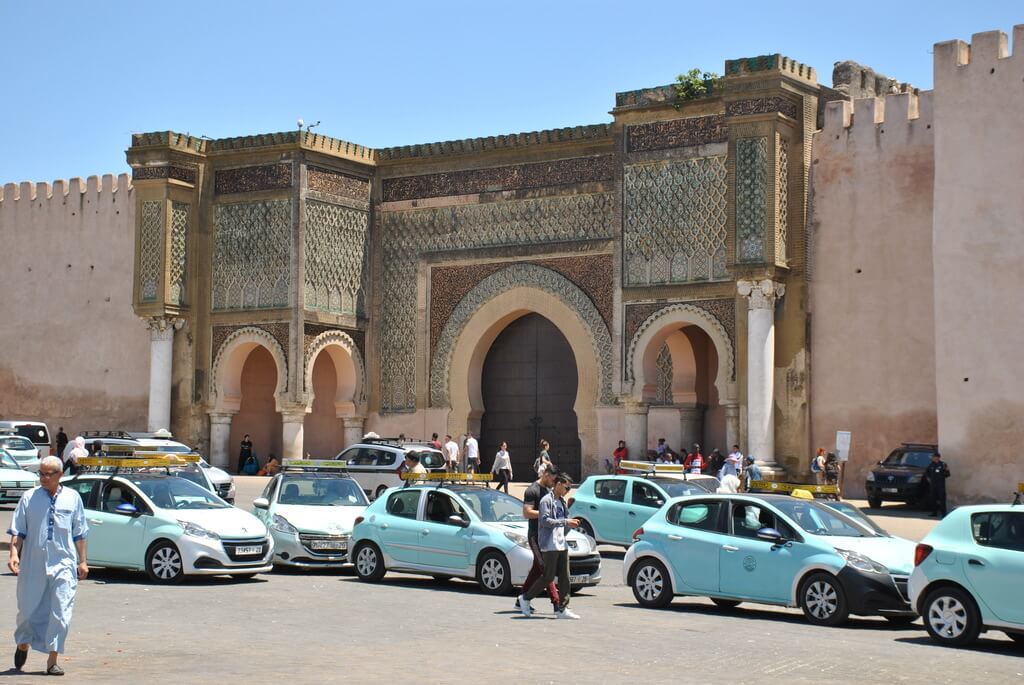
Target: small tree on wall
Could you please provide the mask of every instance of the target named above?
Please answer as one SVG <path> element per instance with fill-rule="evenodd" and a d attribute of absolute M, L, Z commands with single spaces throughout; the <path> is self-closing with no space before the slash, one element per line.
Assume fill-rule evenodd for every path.
<path fill-rule="evenodd" d="M 687 72 L 677 76 L 676 89 L 676 107 L 678 108 L 683 102 L 709 95 L 717 88 L 720 76 L 713 72 L 703 72 L 698 69 L 692 69 Z"/>

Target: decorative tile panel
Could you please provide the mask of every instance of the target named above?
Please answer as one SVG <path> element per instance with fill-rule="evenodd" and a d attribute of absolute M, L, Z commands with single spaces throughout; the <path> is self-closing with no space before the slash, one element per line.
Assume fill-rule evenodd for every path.
<path fill-rule="evenodd" d="M 159 283 L 163 275 L 164 233 L 162 201 L 148 201 L 142 203 L 142 215 L 141 219 L 139 273 L 140 297 L 143 302 L 154 302 L 157 298 Z"/>
<path fill-rule="evenodd" d="M 290 188 L 292 184 L 292 164 L 286 163 L 217 170 L 215 174 L 215 194 L 245 193 L 258 191 Z"/>
<path fill-rule="evenodd" d="M 307 169 L 307 185 L 310 190 L 321 192 L 362 202 L 369 202 L 369 180 L 310 165 Z"/>
<path fill-rule="evenodd" d="M 614 158 L 611 154 L 600 156 L 568 159 L 545 162 L 383 179 L 383 201 L 394 201 L 544 187 L 612 180 L 614 176 Z"/>
<path fill-rule="evenodd" d="M 716 157 L 627 165 L 624 169 L 624 189 L 623 276 L 625 285 L 634 286 L 725 279 L 729 275 L 726 269 L 727 210 L 726 199 L 727 187 L 725 157 Z"/>
<path fill-rule="evenodd" d="M 777 145 L 777 152 L 776 173 L 777 179 L 776 210 L 775 252 L 776 260 L 779 264 L 785 264 L 787 260 L 788 199 L 788 141 L 779 135 Z"/>
<path fill-rule="evenodd" d="M 214 206 L 214 239 L 212 305 L 215 310 L 272 308 L 288 306 L 291 264 L 292 213 L 290 200 L 221 204 Z"/>
<path fill-rule="evenodd" d="M 764 137 L 736 139 L 736 222 L 738 262 L 762 262 L 765 258 L 765 245 L 767 221 L 768 181 L 768 139 Z"/>
<path fill-rule="evenodd" d="M 778 112 L 794 119 L 800 119 L 800 106 L 788 98 L 780 96 L 756 98 L 730 102 L 726 104 L 726 116 L 736 116 L 751 115 Z"/>
<path fill-rule="evenodd" d="M 657 377 L 657 381 L 656 396 L 653 404 L 662 405 L 669 405 L 673 404 L 674 398 L 672 386 L 674 370 L 671 354 L 667 344 L 663 344 L 656 361 Z"/>
<path fill-rule="evenodd" d="M 304 287 L 306 308 L 338 314 L 365 314 L 364 292 L 368 260 L 368 212 L 312 200 L 306 200 L 305 251 L 305 270 Z"/>
<path fill-rule="evenodd" d="M 195 184 L 197 173 L 195 168 L 172 165 L 167 166 L 151 167 L 137 167 L 132 169 L 132 180 L 173 179 L 185 182 L 191 184 Z"/>
<path fill-rule="evenodd" d="M 190 206 L 185 203 L 173 202 L 171 213 L 170 254 L 169 273 L 169 287 L 168 300 L 174 304 L 181 305 L 185 303 L 187 260 L 188 230 Z"/>
<path fill-rule="evenodd" d="M 382 277 L 383 292 L 388 293 L 382 303 L 382 334 L 379 346 L 381 377 L 382 411 L 415 411 L 415 339 L 410 333 L 416 329 L 416 267 L 422 252 L 564 242 L 614 238 L 612 194 L 596 193 L 414 210 L 381 212 L 378 216 L 382 233 L 383 263 L 387 265 Z"/>
<path fill-rule="evenodd" d="M 729 137 L 723 114 L 686 118 L 635 125 L 627 127 L 627 152 L 650 151 L 705 144 L 725 142 Z"/>

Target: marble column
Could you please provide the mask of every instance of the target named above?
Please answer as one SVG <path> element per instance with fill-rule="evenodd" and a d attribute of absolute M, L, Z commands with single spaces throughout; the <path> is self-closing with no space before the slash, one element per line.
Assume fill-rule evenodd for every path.
<path fill-rule="evenodd" d="M 171 419 L 171 399 L 173 348 L 173 339 L 175 330 L 179 329 L 184 322 L 180 319 L 171 319 L 155 316 L 147 321 L 151 337 L 150 354 L 149 396 L 148 417 L 148 430 L 152 432 L 161 429 L 170 429 Z"/>
<path fill-rule="evenodd" d="M 680 415 L 681 438 L 679 444 L 674 447 L 678 452 L 690 451 L 695 443 L 701 443 L 703 448 L 703 430 L 705 407 L 698 405 L 681 405 L 678 407 Z"/>
<path fill-rule="evenodd" d="M 282 418 L 282 458 L 291 459 L 301 459 L 305 457 L 303 449 L 304 421 L 307 411 L 304 405 L 293 407 L 283 408 L 281 412 Z"/>
<path fill-rule="evenodd" d="M 758 464 L 771 468 L 776 467 L 774 448 L 774 355 L 775 351 L 774 328 L 775 304 L 785 293 L 785 286 L 768 279 L 758 281 L 738 281 L 738 293 L 748 299 L 747 346 L 747 410 L 748 454 L 754 456 Z"/>
<path fill-rule="evenodd" d="M 210 412 L 210 449 L 209 460 L 212 465 L 231 472 L 235 471 L 230 463 L 231 456 L 230 449 L 230 437 L 231 425 L 234 413 L 230 412 Z"/>
<path fill-rule="evenodd" d="M 727 449 L 731 452 L 732 446 L 740 444 L 740 409 L 738 404 L 725 404 L 724 406 Z"/>
<path fill-rule="evenodd" d="M 629 453 L 631 459 L 647 460 L 648 443 L 648 415 L 649 407 L 646 403 L 628 399 L 625 404 L 624 430 L 625 434 L 625 439 Z"/>
<path fill-rule="evenodd" d="M 364 434 L 364 425 L 365 417 L 361 416 L 353 416 L 349 417 L 343 417 L 344 431 L 344 448 L 360 442 Z"/>

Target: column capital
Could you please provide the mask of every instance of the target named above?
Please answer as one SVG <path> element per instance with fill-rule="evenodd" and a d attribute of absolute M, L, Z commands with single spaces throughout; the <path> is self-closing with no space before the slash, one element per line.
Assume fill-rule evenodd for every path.
<path fill-rule="evenodd" d="M 299 403 L 282 403 L 279 410 L 281 414 L 283 423 L 302 423 L 307 413 L 309 413 L 309 409 L 305 404 Z"/>
<path fill-rule="evenodd" d="M 236 412 L 210 411 L 208 413 L 211 423 L 216 424 L 230 424 Z"/>
<path fill-rule="evenodd" d="M 174 331 L 179 330 L 184 326 L 185 322 L 184 318 L 170 317 L 151 317 L 144 319 L 150 331 L 151 340 L 172 340 Z"/>
<path fill-rule="evenodd" d="M 342 418 L 343 424 L 346 428 L 351 427 L 362 426 L 365 420 L 365 416 L 347 416 Z"/>
<path fill-rule="evenodd" d="M 737 282 L 737 290 L 740 295 L 748 298 L 748 306 L 749 310 L 762 309 L 773 309 L 777 299 L 782 297 L 785 292 L 785 285 L 768 279 L 758 281 L 754 280 L 741 280 Z"/>
<path fill-rule="evenodd" d="M 644 402 L 631 399 L 628 399 L 624 401 L 625 414 L 646 415 L 649 411 L 649 405 Z"/>

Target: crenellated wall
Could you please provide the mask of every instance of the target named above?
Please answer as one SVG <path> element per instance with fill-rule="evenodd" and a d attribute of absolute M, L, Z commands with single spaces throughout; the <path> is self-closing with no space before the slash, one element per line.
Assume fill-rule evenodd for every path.
<path fill-rule="evenodd" d="M 853 439 L 846 479 L 848 495 L 863 496 L 865 472 L 902 441 L 934 442 L 936 438 L 932 245 L 932 202 L 934 161 L 933 94 L 926 91 L 918 96 L 908 93 L 827 103 L 823 128 L 814 135 L 812 165 L 810 318 L 812 365 L 812 440 L 815 447 L 834 448 L 836 430 L 851 430 Z M 809 469 L 809 453 L 801 467 Z"/>
<path fill-rule="evenodd" d="M 961 501 L 984 499 L 1007 501 L 1014 484 L 1024 478 L 1024 464 L 1018 447 L 1024 442 L 1024 369 L 1019 348 L 1024 337 L 1021 295 L 1024 290 L 1024 195 L 1021 191 L 1024 174 L 1024 24 L 1013 29 L 1013 54 L 1009 49 L 1006 33 L 995 31 L 973 35 L 970 44 L 959 41 L 939 42 L 934 49 L 935 93 L 935 190 L 934 223 L 936 382 L 940 447 L 953 472 L 950 493 Z"/>
<path fill-rule="evenodd" d="M 148 394 L 149 338 L 146 328 L 132 312 L 131 288 L 134 253 L 134 191 L 127 175 L 39 183 L 5 184 L 0 202 L 0 318 L 0 417 L 45 420 L 54 435 L 62 424 L 69 435 L 88 429 L 137 429 L 145 426 Z"/>

